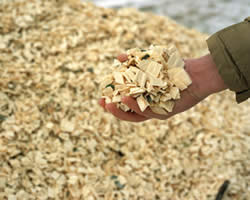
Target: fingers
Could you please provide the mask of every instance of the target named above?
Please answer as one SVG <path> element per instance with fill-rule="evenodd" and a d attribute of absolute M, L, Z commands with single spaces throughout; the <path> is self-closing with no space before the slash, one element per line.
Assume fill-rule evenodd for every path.
<path fill-rule="evenodd" d="M 121 110 L 118 108 L 117 108 L 116 104 L 112 103 L 105 105 L 105 108 L 110 112 L 116 117 L 122 120 L 124 120 L 132 122 L 141 122 L 149 119 L 149 118 L 139 115 L 136 113 L 129 112 L 125 112 Z"/>
<path fill-rule="evenodd" d="M 187 90 L 181 92 L 181 98 L 175 102 L 175 105 L 172 112 L 169 112 L 168 115 L 162 115 L 154 113 L 150 108 L 148 108 L 143 112 L 141 112 L 139 107 L 135 99 L 131 97 L 123 97 L 122 99 L 122 103 L 126 104 L 128 107 L 134 111 L 139 115 L 149 118 L 155 118 L 163 120 L 171 117 L 178 113 L 180 113 L 190 108 L 195 105 L 200 101 L 192 95 L 191 96 L 190 92 Z"/>
<path fill-rule="evenodd" d="M 103 107 L 105 110 L 105 104 L 106 106 L 105 101 L 105 99 L 103 98 L 98 101 L 99 105 Z"/>
<path fill-rule="evenodd" d="M 117 58 L 120 62 L 124 62 L 128 59 L 128 55 L 126 54 L 121 54 L 117 56 Z"/>
<path fill-rule="evenodd" d="M 122 103 L 123 103 L 129 107 L 130 109 L 134 111 L 134 113 L 130 112 L 125 112 L 117 108 L 116 104 L 113 103 L 105 105 L 105 99 L 103 99 L 99 100 L 99 104 L 105 109 L 110 112 L 119 119 L 134 122 L 140 122 L 153 118 L 164 120 L 169 118 L 173 116 L 178 113 L 180 113 L 190 108 L 196 104 L 200 101 L 192 95 L 191 96 L 190 92 L 187 90 L 181 92 L 181 98 L 175 102 L 175 104 L 174 108 L 172 112 L 168 113 L 168 115 L 160 115 L 155 113 L 149 108 L 148 108 L 143 112 L 141 112 L 139 107 L 135 99 L 131 97 L 123 97 L 122 99 Z"/>
<path fill-rule="evenodd" d="M 126 104 L 127 106 L 138 114 L 148 118 L 152 118 L 163 119 L 161 120 L 166 119 L 166 116 L 164 115 L 160 115 L 155 113 L 149 108 L 148 108 L 143 112 L 142 113 L 139 107 L 136 100 L 134 98 L 127 96 L 129 97 L 123 97 L 122 99 L 122 103 Z"/>
<path fill-rule="evenodd" d="M 116 107 L 116 104 L 112 103 L 111 104 L 107 104 L 105 103 L 105 99 L 103 98 L 101 99 L 100 99 L 98 103 L 106 110 L 110 112 L 116 117 L 122 120 L 124 120 L 134 122 L 141 122 L 147 120 L 148 118 L 141 116 L 135 113 L 129 112 L 125 112 Z"/>

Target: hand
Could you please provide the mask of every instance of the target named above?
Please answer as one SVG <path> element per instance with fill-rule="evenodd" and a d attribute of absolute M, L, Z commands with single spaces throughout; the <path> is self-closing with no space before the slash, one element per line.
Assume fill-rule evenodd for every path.
<path fill-rule="evenodd" d="M 221 91 L 228 88 L 224 83 L 219 74 L 215 64 L 212 59 L 211 55 L 207 55 L 197 59 L 190 59 L 185 61 L 185 69 L 189 75 L 193 83 L 185 90 L 181 92 L 181 98 L 175 102 L 174 110 L 167 115 L 160 115 L 153 112 L 149 107 L 143 112 L 141 112 L 137 103 L 135 99 L 131 97 L 122 97 L 122 103 L 126 104 L 133 112 L 125 112 L 121 110 L 116 107 L 115 103 L 106 104 L 104 99 L 99 99 L 99 104 L 106 110 L 110 112 L 119 119 L 128 121 L 133 122 L 140 122 L 155 118 L 157 119 L 164 120 L 178 113 L 180 113 L 190 108 L 198 103 L 204 99 L 211 94 Z M 127 60 L 127 54 L 122 54 L 117 57 L 122 62 Z"/>

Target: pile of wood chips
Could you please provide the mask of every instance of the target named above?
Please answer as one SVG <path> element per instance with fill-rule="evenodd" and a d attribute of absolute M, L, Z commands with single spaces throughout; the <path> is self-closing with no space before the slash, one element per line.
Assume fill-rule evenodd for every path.
<path fill-rule="evenodd" d="M 0 0 L 0 168 L 0 200 L 60 199 L 75 200 L 79 199 L 90 200 L 109 199 L 126 200 L 152 199 L 165 200 L 214 200 L 219 188 L 226 179 L 231 182 L 223 200 L 235 199 L 239 200 L 250 199 L 250 125 L 250 101 L 237 105 L 232 93 L 228 91 L 211 96 L 195 107 L 166 121 L 153 120 L 142 123 L 131 123 L 119 120 L 103 110 L 98 104 L 101 79 L 108 74 L 113 61 L 118 54 L 134 47 L 147 48 L 152 44 L 166 46 L 174 43 L 183 58 L 196 57 L 207 53 L 206 36 L 194 30 L 189 30 L 167 18 L 126 8 L 118 10 L 99 8 L 89 3 L 81 3 L 76 0 Z"/>
<path fill-rule="evenodd" d="M 122 96 L 131 96 L 135 98 L 141 111 L 145 111 L 149 107 L 155 113 L 165 115 L 172 111 L 175 103 L 174 100 L 180 99 L 180 92 L 188 87 L 192 82 L 184 67 L 184 62 L 180 55 L 177 48 L 174 45 L 166 47 L 156 46 L 152 46 L 147 50 L 135 48 L 127 51 L 128 59 L 122 63 L 115 59 L 111 74 L 106 76 L 101 85 L 103 97 L 106 103 L 117 103 L 118 108 L 119 108 L 126 112 L 131 111 L 130 108 L 121 102 Z"/>

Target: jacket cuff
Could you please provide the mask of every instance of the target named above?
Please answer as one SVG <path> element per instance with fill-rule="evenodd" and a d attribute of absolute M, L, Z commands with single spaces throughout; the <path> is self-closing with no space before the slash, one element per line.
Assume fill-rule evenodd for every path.
<path fill-rule="evenodd" d="M 250 63 L 249 59 L 250 45 L 250 41 L 249 37 L 250 33 L 250 24 L 248 20 L 250 21 L 250 17 L 243 22 L 229 27 L 212 35 L 207 41 L 208 47 L 211 54 L 221 76 L 225 83 L 229 88 L 231 90 L 236 92 L 236 99 L 238 103 L 243 101 L 250 97 L 250 87 L 249 89 L 250 81 Z"/>
<path fill-rule="evenodd" d="M 246 100 L 250 97 L 250 90 L 244 90 L 246 91 L 238 92 L 236 94 L 236 100 L 239 104 L 240 103 Z"/>

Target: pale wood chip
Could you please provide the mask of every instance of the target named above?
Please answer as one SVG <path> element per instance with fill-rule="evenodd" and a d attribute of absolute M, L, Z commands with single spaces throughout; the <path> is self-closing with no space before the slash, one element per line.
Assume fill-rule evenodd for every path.
<path fill-rule="evenodd" d="M 119 106 L 118 107 L 125 112 L 127 112 L 131 110 L 128 106 L 122 103 L 121 103 L 117 105 Z"/>
<path fill-rule="evenodd" d="M 130 88 L 130 90 L 129 94 L 132 95 L 137 94 L 141 94 L 145 92 L 145 89 L 139 88 L 140 87 L 136 87 L 134 88 Z"/>
<path fill-rule="evenodd" d="M 130 67 L 130 69 L 129 67 L 130 71 L 135 73 L 136 74 L 141 70 L 136 67 Z"/>
<path fill-rule="evenodd" d="M 167 47 L 169 48 L 166 49 L 166 52 L 170 55 L 171 55 L 176 52 L 178 51 L 178 50 L 175 45 L 171 45 Z"/>
<path fill-rule="evenodd" d="M 73 121 L 70 121 L 66 119 L 63 119 L 61 122 L 61 130 L 67 132 L 71 132 L 75 129 L 75 125 Z"/>
<path fill-rule="evenodd" d="M 151 61 L 150 63 L 145 70 L 146 72 L 153 76 L 157 78 L 163 66 L 160 64 L 154 61 Z"/>
<path fill-rule="evenodd" d="M 105 88 L 107 85 L 112 84 L 113 80 L 114 80 L 112 75 L 109 75 L 105 77 L 101 82 L 100 86 L 101 88 Z"/>
<path fill-rule="evenodd" d="M 112 96 L 113 92 L 113 89 L 110 87 L 106 87 L 103 91 L 103 95 L 106 96 Z"/>
<path fill-rule="evenodd" d="M 158 103 L 160 101 L 161 95 L 158 95 L 154 97 L 153 100 L 154 102 Z"/>
<path fill-rule="evenodd" d="M 131 79 L 126 71 L 124 72 L 122 72 L 122 74 L 124 77 L 126 81 L 126 83 L 132 83 L 132 79 Z"/>
<path fill-rule="evenodd" d="M 114 78 L 116 83 L 123 84 L 124 84 L 124 80 L 121 72 L 115 72 L 117 71 L 113 72 Z"/>
<path fill-rule="evenodd" d="M 115 68 L 121 66 L 121 62 L 117 59 L 115 59 L 113 65 L 111 66 Z"/>
<path fill-rule="evenodd" d="M 178 88 L 176 87 L 171 87 L 170 90 L 170 95 L 172 99 L 179 99 L 180 97 L 180 93 Z"/>
<path fill-rule="evenodd" d="M 168 60 L 167 64 L 169 69 L 177 67 L 184 67 L 184 62 L 181 57 L 179 53 L 180 52 L 174 52 L 170 57 Z"/>
<path fill-rule="evenodd" d="M 115 96 L 112 98 L 112 102 L 116 103 L 121 102 L 122 96 L 120 95 L 116 95 L 118 96 Z"/>
<path fill-rule="evenodd" d="M 141 95 L 142 96 L 137 97 L 136 100 L 139 107 L 141 111 L 142 112 L 146 111 L 145 110 L 149 105 L 149 104 L 145 98 Z"/>
<path fill-rule="evenodd" d="M 192 82 L 189 76 L 185 70 L 184 68 L 173 68 L 168 70 L 168 75 L 172 83 L 173 83 L 181 90 L 183 90 L 187 88 Z"/>
<path fill-rule="evenodd" d="M 127 85 L 116 85 L 115 87 L 117 91 L 121 92 L 128 91 L 129 91 L 130 87 Z"/>
<path fill-rule="evenodd" d="M 114 90 L 112 95 L 115 96 L 119 94 L 119 91 L 118 90 Z"/>
<path fill-rule="evenodd" d="M 133 59 L 129 59 L 129 62 L 128 60 L 127 66 L 132 66 L 130 65 L 135 66 L 137 63 L 136 58 L 131 58 Z"/>
<path fill-rule="evenodd" d="M 132 69 L 134 68 L 129 67 L 131 68 L 129 68 L 123 73 L 127 80 L 130 80 L 130 82 L 134 82 L 135 80 L 136 74 L 134 70 Z"/>
<path fill-rule="evenodd" d="M 181 72 L 176 75 L 176 78 L 180 78 L 185 85 L 188 86 L 192 83 L 192 81 L 190 77 L 187 72 L 183 69 Z"/>
<path fill-rule="evenodd" d="M 103 96 L 101 97 L 105 99 L 105 103 L 107 104 L 112 103 L 112 101 L 111 97 Z"/>
<path fill-rule="evenodd" d="M 169 112 L 173 112 L 172 111 L 174 107 L 174 103 L 175 105 L 174 101 L 167 101 L 165 102 L 160 102 L 159 106 L 163 108 Z"/>
<path fill-rule="evenodd" d="M 146 73 L 142 72 L 143 71 L 138 71 L 135 78 L 135 81 L 140 87 L 145 88 L 145 84 L 147 79 L 147 77 Z"/>
<path fill-rule="evenodd" d="M 169 113 L 167 111 L 160 107 L 158 106 L 160 105 L 152 105 L 154 106 L 150 106 L 150 108 L 154 113 L 162 115 L 166 115 Z"/>
<path fill-rule="evenodd" d="M 165 82 L 160 79 L 150 75 L 148 75 L 149 81 L 152 86 L 164 87 L 167 86 L 167 82 Z"/>
<path fill-rule="evenodd" d="M 146 71 L 151 62 L 152 61 L 147 60 L 143 60 L 138 63 L 138 66 L 142 71 Z"/>
<path fill-rule="evenodd" d="M 160 99 L 160 101 L 165 102 L 173 98 L 172 97 L 169 93 L 165 93 L 167 94 L 162 95 Z"/>

